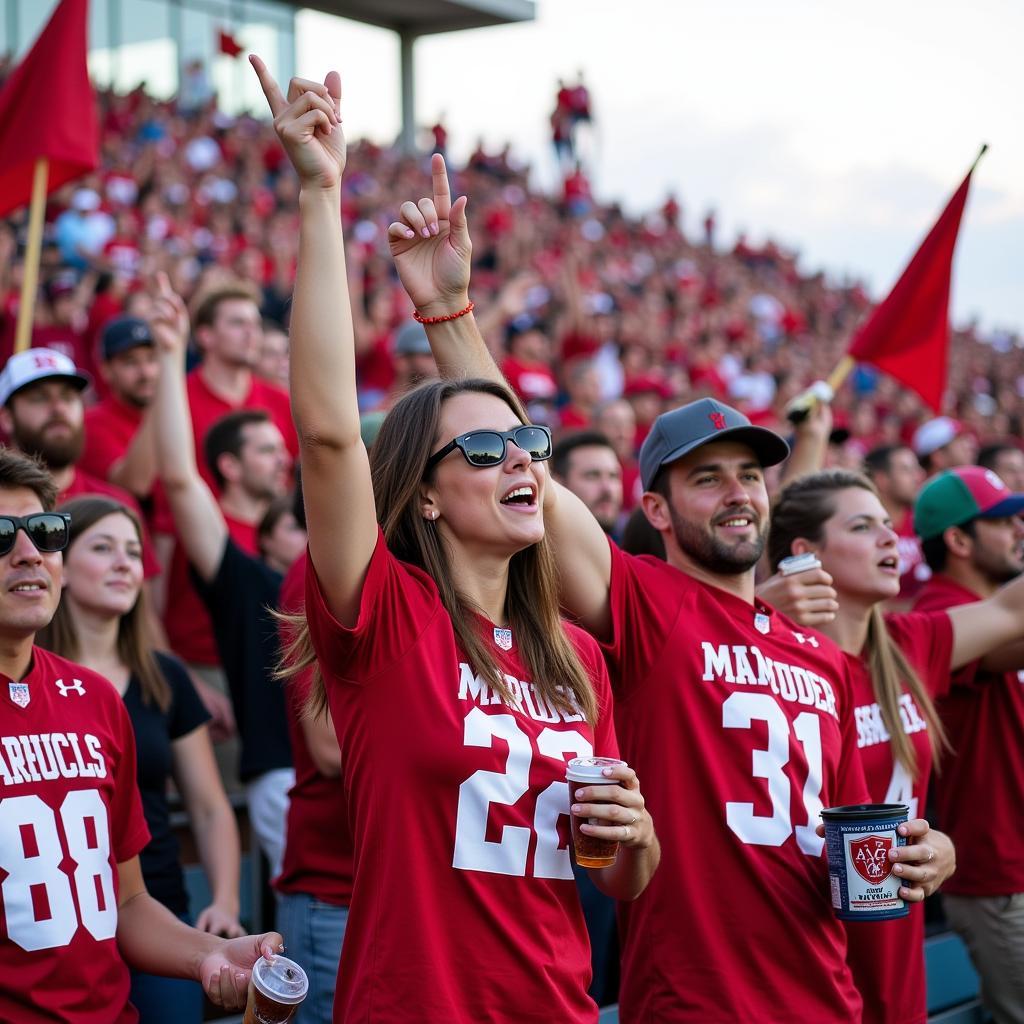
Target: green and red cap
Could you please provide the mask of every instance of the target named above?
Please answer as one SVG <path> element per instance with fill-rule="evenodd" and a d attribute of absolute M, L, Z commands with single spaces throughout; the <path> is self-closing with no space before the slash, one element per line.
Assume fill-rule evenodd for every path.
<path fill-rule="evenodd" d="M 993 471 L 977 466 L 961 466 L 938 474 L 926 483 L 919 493 L 914 508 L 913 519 L 916 535 L 925 540 L 941 535 L 944 530 L 952 526 L 962 526 L 976 518 L 992 519 L 1009 517 L 1024 511 L 1024 494 L 1014 494 Z"/>

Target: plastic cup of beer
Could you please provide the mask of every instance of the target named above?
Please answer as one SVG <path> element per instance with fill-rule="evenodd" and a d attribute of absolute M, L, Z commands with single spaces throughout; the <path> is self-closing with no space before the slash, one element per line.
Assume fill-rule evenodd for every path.
<path fill-rule="evenodd" d="M 243 1024 L 286 1024 L 293 1018 L 308 992 L 308 979 L 302 968 L 292 960 L 282 956 L 276 956 L 269 960 L 261 956 L 253 966 Z"/>
<path fill-rule="evenodd" d="M 583 819 L 573 814 L 571 818 L 571 830 L 577 864 L 582 867 L 597 868 L 610 866 L 615 863 L 619 845 L 618 841 L 599 838 L 582 832 L 579 826 L 584 823 L 601 826 L 608 825 L 607 821 L 595 818 Z M 601 757 L 574 758 L 568 762 L 566 776 L 569 788 L 570 804 L 576 803 L 576 793 L 578 789 L 595 785 L 618 785 L 617 781 L 609 779 L 602 774 L 604 769 L 611 767 L 625 766 L 626 762 L 618 759 Z M 583 802 L 592 803 L 601 801 L 588 800 Z"/>

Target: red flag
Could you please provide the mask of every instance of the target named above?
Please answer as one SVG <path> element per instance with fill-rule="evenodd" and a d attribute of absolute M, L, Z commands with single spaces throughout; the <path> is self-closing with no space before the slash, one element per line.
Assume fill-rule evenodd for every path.
<path fill-rule="evenodd" d="M 947 374 L 949 324 L 948 313 L 952 257 L 976 161 L 887 297 L 857 331 L 847 355 L 855 359 L 873 364 L 919 394 L 935 412 L 941 412 Z"/>
<path fill-rule="evenodd" d="M 237 57 L 242 53 L 244 49 L 230 33 L 222 29 L 218 33 L 218 46 L 219 52 L 233 58 Z"/>
<path fill-rule="evenodd" d="M 98 167 L 98 118 L 86 64 L 88 0 L 61 0 L 33 47 L 9 77 L 0 94 L 0 217 L 29 202 L 35 161 L 41 157 L 49 160 L 48 193 Z"/>

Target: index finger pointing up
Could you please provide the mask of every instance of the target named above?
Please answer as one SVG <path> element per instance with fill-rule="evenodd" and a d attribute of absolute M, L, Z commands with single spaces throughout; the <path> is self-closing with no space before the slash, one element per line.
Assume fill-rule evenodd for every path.
<path fill-rule="evenodd" d="M 448 220 L 451 210 L 451 196 L 444 158 L 439 154 L 434 154 L 431 162 L 433 196 L 435 209 L 439 219 Z"/>
<path fill-rule="evenodd" d="M 269 72 L 263 61 L 256 54 L 251 54 L 248 59 L 256 72 L 273 117 L 277 117 L 280 112 L 287 106 L 286 100 L 276 82 Z"/>

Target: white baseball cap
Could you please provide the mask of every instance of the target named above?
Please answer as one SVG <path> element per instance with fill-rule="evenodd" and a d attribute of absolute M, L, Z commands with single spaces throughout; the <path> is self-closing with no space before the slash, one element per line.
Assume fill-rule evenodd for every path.
<path fill-rule="evenodd" d="M 0 405 L 6 405 L 14 394 L 28 385 L 40 380 L 51 378 L 61 378 L 69 381 L 82 391 L 92 383 L 89 376 L 78 370 L 73 361 L 63 353 L 47 348 L 31 348 L 10 356 L 0 375 Z"/>
<path fill-rule="evenodd" d="M 940 416 L 924 423 L 915 431 L 912 441 L 913 450 L 920 457 L 926 457 L 944 447 L 963 432 L 962 428 L 956 420 L 946 416 Z"/>

